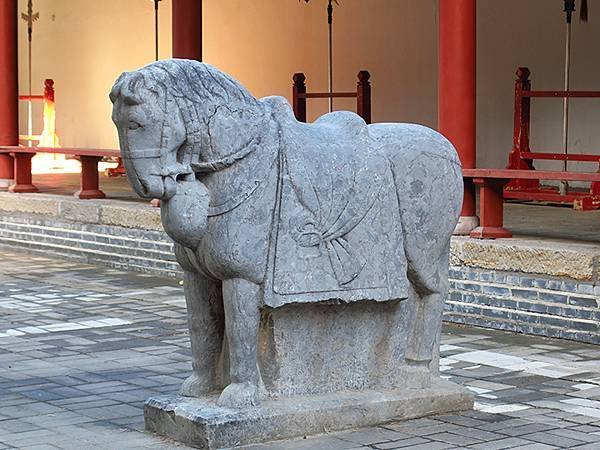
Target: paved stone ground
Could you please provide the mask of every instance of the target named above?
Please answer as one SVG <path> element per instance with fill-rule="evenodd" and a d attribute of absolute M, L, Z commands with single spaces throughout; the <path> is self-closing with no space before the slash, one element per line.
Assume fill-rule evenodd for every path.
<path fill-rule="evenodd" d="M 143 401 L 150 395 L 175 392 L 191 368 L 182 292 L 179 282 L 141 274 L 132 274 L 70 262 L 0 251 L 0 449 L 172 449 L 185 447 L 143 432 Z M 248 447 L 254 449 L 339 449 L 362 448 L 448 449 L 454 448 L 493 449 L 517 448 L 528 449 L 570 448 L 600 449 L 600 347 L 567 341 L 540 338 L 481 329 L 446 326 L 443 337 L 441 367 L 443 376 L 469 387 L 477 396 L 476 410 L 462 414 L 438 416 L 354 431 Z"/>

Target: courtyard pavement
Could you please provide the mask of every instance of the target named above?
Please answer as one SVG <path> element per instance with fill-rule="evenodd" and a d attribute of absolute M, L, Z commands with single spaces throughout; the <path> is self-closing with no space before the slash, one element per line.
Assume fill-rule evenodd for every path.
<path fill-rule="evenodd" d="M 175 392 L 190 370 L 190 356 L 182 289 L 178 281 L 5 251 L 0 251 L 0 449 L 177 449 L 185 446 L 143 432 L 143 402 L 148 396 Z M 468 448 L 489 450 L 510 448 L 529 449 L 572 448 L 600 450 L 600 346 L 445 324 L 442 342 L 441 370 L 444 377 L 466 386 L 476 394 L 476 410 L 460 414 L 436 416 L 359 430 L 247 447 L 254 449 L 432 449 Z"/>

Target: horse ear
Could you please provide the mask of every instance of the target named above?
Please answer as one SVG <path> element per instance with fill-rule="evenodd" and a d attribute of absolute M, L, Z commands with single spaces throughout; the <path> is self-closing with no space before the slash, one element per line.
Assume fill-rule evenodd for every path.
<path fill-rule="evenodd" d="M 116 103 L 115 102 L 119 96 L 120 96 L 124 81 L 130 74 L 130 72 L 122 72 L 117 79 L 114 84 L 109 95 L 109 97 L 112 103 Z"/>

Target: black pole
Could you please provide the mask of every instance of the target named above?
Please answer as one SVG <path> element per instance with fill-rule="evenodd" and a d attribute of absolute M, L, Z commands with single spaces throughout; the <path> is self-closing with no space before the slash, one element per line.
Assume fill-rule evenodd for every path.
<path fill-rule="evenodd" d="M 333 97 L 331 96 L 333 93 L 333 72 L 332 49 L 332 17 L 333 11 L 332 0 L 329 0 L 327 9 L 328 17 L 329 46 L 329 59 L 328 63 L 329 71 L 329 95 L 330 93 L 329 102 L 329 111 L 332 112 L 333 110 Z"/>
<path fill-rule="evenodd" d="M 159 53 L 158 45 L 159 47 L 158 24 L 158 4 L 160 0 L 154 0 L 155 20 L 155 61 L 158 61 L 159 57 L 158 55 Z"/>
<path fill-rule="evenodd" d="M 572 15 L 575 10 L 575 0 L 564 0 L 564 11 L 566 14 L 566 22 L 571 24 L 572 20 Z"/>

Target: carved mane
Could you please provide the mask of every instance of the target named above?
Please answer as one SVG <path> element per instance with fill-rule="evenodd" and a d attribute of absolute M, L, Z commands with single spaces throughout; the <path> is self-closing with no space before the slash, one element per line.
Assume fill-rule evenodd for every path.
<path fill-rule="evenodd" d="M 128 104 L 139 104 L 143 102 L 141 91 L 145 90 L 155 93 L 164 102 L 159 102 L 161 108 L 165 111 L 167 98 L 174 98 L 182 114 L 186 129 L 187 141 L 185 145 L 188 154 L 193 153 L 194 160 L 198 160 L 200 148 L 212 147 L 210 132 L 210 121 L 218 112 L 220 108 L 226 108 L 230 114 L 242 117 L 256 117 L 262 115 L 264 106 L 237 81 L 210 65 L 193 60 L 176 59 L 154 62 L 134 72 L 125 72 L 116 81 L 109 96 L 113 104 L 120 98 Z"/>

